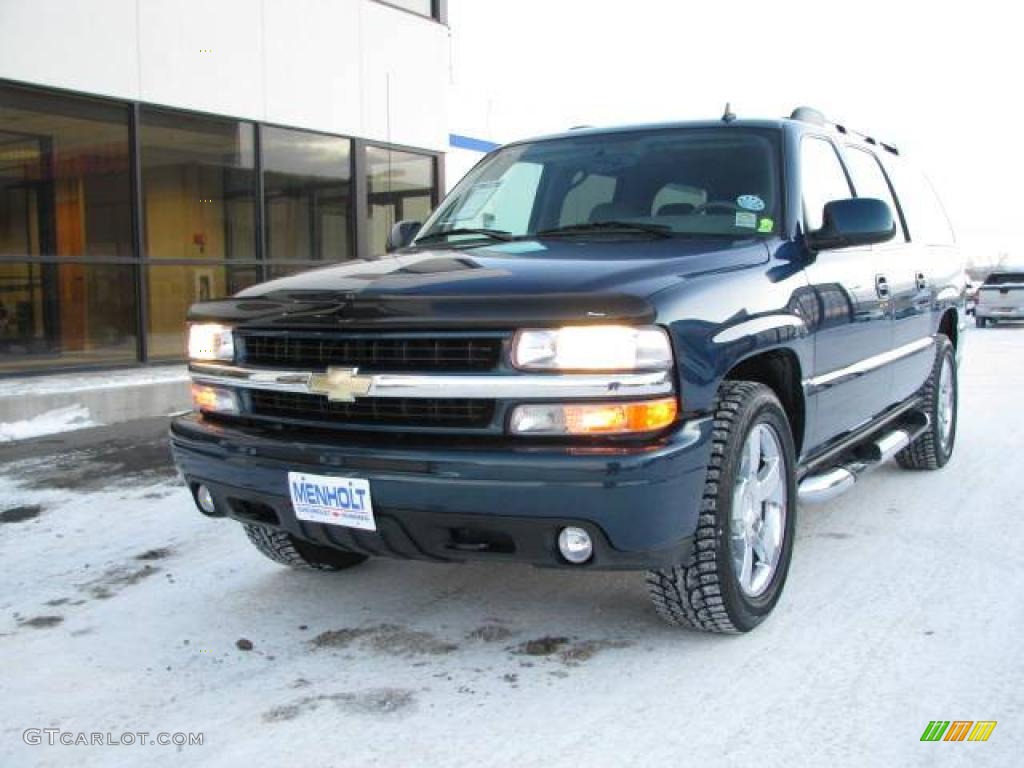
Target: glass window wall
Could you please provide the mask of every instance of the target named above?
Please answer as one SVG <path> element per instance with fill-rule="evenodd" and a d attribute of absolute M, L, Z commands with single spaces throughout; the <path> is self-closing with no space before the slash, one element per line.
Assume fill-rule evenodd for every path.
<path fill-rule="evenodd" d="M 391 224 L 402 218 L 425 220 L 436 196 L 435 156 L 368 146 L 365 184 L 354 183 L 353 141 L 349 138 L 64 93 L 0 82 L 0 376 L 25 372 L 182 359 L 185 315 L 191 303 L 229 296 L 260 281 L 355 258 L 358 226 L 372 253 L 381 253 Z M 366 189 L 369 221 L 355 221 L 355 189 Z M 133 159 L 133 121 L 140 155 Z M 135 217 L 136 191 L 143 206 Z"/>
<path fill-rule="evenodd" d="M 368 203 L 368 239 L 370 256 L 384 253 L 388 234 L 395 223 L 404 220 L 425 222 L 433 206 L 433 196 L 436 185 L 435 159 L 429 156 L 371 146 L 366 147 L 366 161 L 369 198 Z"/>

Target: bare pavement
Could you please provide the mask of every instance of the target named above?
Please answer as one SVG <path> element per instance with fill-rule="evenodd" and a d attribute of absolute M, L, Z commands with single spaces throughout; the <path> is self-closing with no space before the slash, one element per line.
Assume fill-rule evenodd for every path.
<path fill-rule="evenodd" d="M 104 427 L 0 446 L 0 759 L 1 766 L 577 766 L 741 765 L 850 766 L 1016 765 L 1024 748 L 1024 522 L 1024 326 L 969 332 L 962 376 L 958 447 L 950 465 L 939 473 L 910 473 L 887 465 L 829 506 L 801 509 L 794 560 L 786 592 L 773 618 L 747 637 L 706 637 L 662 625 L 647 602 L 640 574 L 552 572 L 516 566 L 440 565 L 378 560 L 342 574 L 294 573 L 265 560 L 247 543 L 239 525 L 200 517 L 169 463 L 164 420 Z M 985 743 L 920 742 L 930 720 L 995 720 L 999 724 Z M 61 733 L 149 734 L 132 745 L 25 744 L 27 729 L 57 729 Z M 149 744 L 161 733 L 202 734 L 202 745 Z"/>

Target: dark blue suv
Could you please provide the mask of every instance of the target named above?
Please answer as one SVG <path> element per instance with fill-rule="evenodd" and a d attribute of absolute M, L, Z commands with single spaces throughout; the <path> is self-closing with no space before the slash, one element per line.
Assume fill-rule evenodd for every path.
<path fill-rule="evenodd" d="M 951 456 L 956 435 L 957 375 L 964 305 L 961 261 L 946 217 L 928 182 L 894 148 L 801 108 L 788 119 L 714 121 L 579 131 L 508 145 L 486 156 L 423 224 L 400 221 L 392 230 L 386 257 L 340 264 L 259 285 L 231 299 L 195 305 L 190 312 L 189 349 L 195 411 L 172 423 L 174 457 L 203 514 L 237 519 L 261 553 L 290 566 L 339 571 L 374 555 L 448 561 L 523 561 L 546 567 L 643 570 L 658 613 L 674 624 L 720 632 L 750 631 L 772 611 L 780 596 L 792 554 L 797 502 L 822 502 L 853 485 L 860 474 L 893 457 L 907 469 L 939 469 Z"/>

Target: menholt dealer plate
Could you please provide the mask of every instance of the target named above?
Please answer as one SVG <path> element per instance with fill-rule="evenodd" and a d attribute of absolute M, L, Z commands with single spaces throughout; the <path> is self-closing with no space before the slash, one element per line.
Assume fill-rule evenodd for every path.
<path fill-rule="evenodd" d="M 345 477 L 331 477 L 293 472 L 289 472 L 288 477 L 290 496 L 297 518 L 305 521 L 375 531 L 376 527 L 372 507 L 369 482 L 365 479 Z"/>

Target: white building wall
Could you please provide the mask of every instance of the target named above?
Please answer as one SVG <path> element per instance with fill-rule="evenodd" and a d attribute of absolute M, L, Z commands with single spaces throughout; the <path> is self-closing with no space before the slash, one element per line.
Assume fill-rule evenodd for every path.
<path fill-rule="evenodd" d="M 0 78 L 84 92 L 444 151 L 448 147 L 447 86 L 449 75 L 448 29 L 441 24 L 368 0 L 21 0 L 0 0 Z"/>

